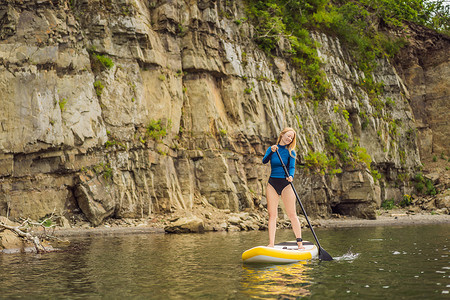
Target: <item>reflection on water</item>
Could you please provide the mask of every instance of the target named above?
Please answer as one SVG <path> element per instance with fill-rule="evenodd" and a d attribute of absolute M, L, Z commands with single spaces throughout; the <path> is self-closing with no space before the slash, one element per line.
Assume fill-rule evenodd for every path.
<path fill-rule="evenodd" d="M 279 265 L 260 267 L 255 267 L 243 266 L 242 284 L 241 282 L 243 294 L 256 299 L 261 298 L 274 297 L 280 299 L 289 299 L 294 296 L 306 296 L 311 294 L 308 288 L 311 284 L 311 279 L 308 275 L 308 271 L 312 269 L 305 263 L 294 263 L 296 264 L 284 265 Z"/>
<path fill-rule="evenodd" d="M 323 248 L 336 259 L 330 262 L 312 261 L 288 265 L 248 266 L 242 264 L 241 255 L 246 249 L 267 243 L 267 232 L 210 233 L 202 234 L 171 235 L 151 234 L 75 238 L 66 251 L 44 254 L 0 254 L 0 299 L 24 298 L 29 299 L 194 299 L 295 299 L 303 297 L 317 299 L 380 299 L 442 299 L 449 296 L 450 285 L 449 234 L 450 224 L 442 225 L 392 227 L 317 229 L 316 232 Z M 278 230 L 277 242 L 293 239 L 292 230 Z M 312 240 L 310 233 L 304 230 L 304 238 Z"/>

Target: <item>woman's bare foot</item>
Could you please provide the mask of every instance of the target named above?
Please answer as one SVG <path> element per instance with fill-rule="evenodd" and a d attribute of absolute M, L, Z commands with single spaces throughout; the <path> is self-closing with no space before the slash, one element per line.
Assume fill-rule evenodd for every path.
<path fill-rule="evenodd" d="M 298 242 L 297 245 L 298 243 L 298 250 L 302 250 L 306 248 L 302 245 L 302 242 Z"/>
<path fill-rule="evenodd" d="M 274 245 L 269 245 L 271 244 L 267 245 L 267 247 L 272 247 L 273 249 Z"/>

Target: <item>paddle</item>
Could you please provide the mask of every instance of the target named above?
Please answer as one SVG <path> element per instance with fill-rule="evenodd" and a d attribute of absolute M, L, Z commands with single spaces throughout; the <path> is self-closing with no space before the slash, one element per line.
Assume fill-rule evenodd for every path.
<path fill-rule="evenodd" d="M 302 211 L 307 221 L 319 249 L 319 258 L 320 260 L 329 261 L 333 260 L 333 259 L 330 254 L 329 254 L 321 247 L 318 239 L 309 220 L 305 210 L 299 197 L 292 182 L 290 182 L 291 185 L 298 202 L 300 205 Z M 283 162 L 277 148 L 276 152 L 282 165 L 284 170 L 287 177 L 289 177 L 289 173 L 284 163 Z"/>

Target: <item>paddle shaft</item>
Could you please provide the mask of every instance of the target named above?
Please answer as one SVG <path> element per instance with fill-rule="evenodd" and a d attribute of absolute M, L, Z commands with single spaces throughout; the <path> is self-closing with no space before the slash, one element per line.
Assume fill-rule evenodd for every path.
<path fill-rule="evenodd" d="M 312 233 L 319 248 L 319 251 L 324 251 L 320 245 L 319 241 L 317 237 L 309 220 L 305 210 L 299 197 L 293 184 L 293 182 L 290 182 L 291 185 L 298 202 L 300 205 L 302 211 L 307 221 Z M 276 152 L 282 165 L 286 175 L 288 177 L 290 176 L 288 171 L 277 149 Z"/>

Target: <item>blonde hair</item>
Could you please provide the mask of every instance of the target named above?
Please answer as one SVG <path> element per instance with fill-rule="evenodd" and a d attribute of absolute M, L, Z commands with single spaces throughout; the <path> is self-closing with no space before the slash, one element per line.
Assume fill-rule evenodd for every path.
<path fill-rule="evenodd" d="M 287 145 L 287 149 L 288 149 L 291 156 L 293 156 L 292 155 L 291 151 L 295 149 L 296 145 L 296 139 L 297 135 L 294 129 L 290 127 L 285 127 L 281 132 L 277 140 L 277 144 L 279 144 L 284 134 L 285 134 L 290 131 L 294 132 L 294 136 L 290 144 Z"/>

